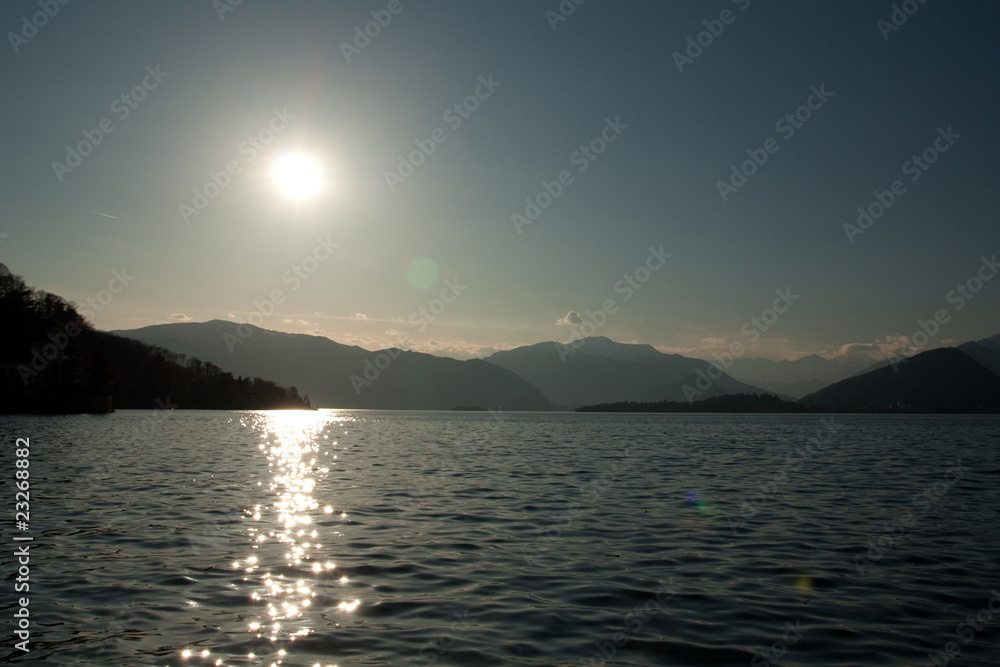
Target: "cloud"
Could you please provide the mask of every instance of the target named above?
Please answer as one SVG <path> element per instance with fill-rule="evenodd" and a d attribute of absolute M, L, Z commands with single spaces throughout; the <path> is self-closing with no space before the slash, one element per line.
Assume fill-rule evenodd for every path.
<path fill-rule="evenodd" d="M 185 314 L 181 313 L 172 313 L 168 315 L 170 319 L 175 321 L 184 322 L 194 321 L 193 319 Z"/>
<path fill-rule="evenodd" d="M 556 326 L 562 326 L 579 325 L 583 321 L 580 315 L 574 311 L 569 311 L 567 314 L 556 322 Z"/>
<path fill-rule="evenodd" d="M 850 343 L 841 347 L 841 353 L 850 356 L 858 356 L 856 355 L 870 356 L 879 354 L 881 350 L 880 346 L 876 344 Z"/>
<path fill-rule="evenodd" d="M 353 315 L 354 318 L 360 320 L 368 320 L 368 315 L 364 313 L 358 312 Z"/>
<path fill-rule="evenodd" d="M 874 342 L 853 342 L 834 347 L 819 353 L 825 357 L 841 356 L 856 357 L 865 357 L 875 360 L 885 358 L 892 354 L 897 354 L 904 349 L 911 349 L 911 343 L 908 337 L 898 333 L 883 336 L 880 340 L 876 338 Z M 944 341 L 934 341 L 923 348 L 916 348 L 921 350 L 933 348 L 947 343 Z"/>
<path fill-rule="evenodd" d="M 325 332 L 325 330 L 323 329 L 315 329 L 309 332 L 312 335 L 318 336 L 322 336 Z"/>

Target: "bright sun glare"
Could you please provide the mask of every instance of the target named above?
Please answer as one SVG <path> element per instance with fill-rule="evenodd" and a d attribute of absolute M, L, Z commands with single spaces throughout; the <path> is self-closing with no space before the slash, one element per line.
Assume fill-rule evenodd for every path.
<path fill-rule="evenodd" d="M 296 199 L 305 199 L 317 195 L 322 189 L 323 185 L 322 170 L 316 161 L 299 154 L 286 154 L 276 159 L 272 165 L 271 173 L 274 180 L 284 193 Z"/>

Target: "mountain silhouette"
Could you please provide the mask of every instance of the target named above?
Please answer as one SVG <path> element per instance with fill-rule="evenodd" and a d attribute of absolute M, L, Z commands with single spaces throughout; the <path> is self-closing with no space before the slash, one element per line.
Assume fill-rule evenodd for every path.
<path fill-rule="evenodd" d="M 974 359 L 987 369 L 1000 376 L 1000 333 L 992 337 L 972 342 L 967 342 L 957 347 Z"/>
<path fill-rule="evenodd" d="M 118 408 L 264 409 L 285 408 L 309 408 L 308 402 L 299 396 L 295 387 L 286 388 L 256 377 L 237 377 L 201 360 L 94 329 L 72 304 L 59 296 L 31 288 L 4 265 L 0 266 L 0 413 L 106 413 Z"/>
<path fill-rule="evenodd" d="M 708 377 L 718 373 L 707 361 L 659 352 L 650 345 L 618 343 L 605 337 L 584 338 L 569 346 L 554 342 L 539 343 L 496 353 L 485 359 L 517 374 L 538 388 L 555 403 L 571 407 L 629 401 L 645 402 L 697 400 L 725 394 L 744 393 L 758 394 L 767 393 L 763 389 L 742 383 L 722 372 L 718 378 Z"/>
<path fill-rule="evenodd" d="M 233 373 L 264 376 L 281 383 L 292 384 L 309 397 L 312 404 L 319 407 L 382 409 L 449 409 L 459 406 L 476 406 L 509 410 L 549 410 L 555 407 L 541 392 L 516 374 L 482 360 L 463 361 L 396 349 L 369 351 L 359 347 L 341 344 L 321 336 L 283 333 L 221 320 L 213 320 L 205 323 L 177 323 L 157 325 L 115 333 L 184 354 L 195 355 Z"/>
<path fill-rule="evenodd" d="M 814 411 L 821 410 L 840 412 L 1000 412 L 1000 378 L 963 351 L 956 348 L 940 348 L 921 353 L 895 365 L 886 366 L 842 381 L 802 398 L 800 402 Z"/>
<path fill-rule="evenodd" d="M 737 358 L 728 372 L 733 377 L 739 380 L 773 392 L 799 398 L 839 381 L 870 370 L 875 358 L 867 354 L 842 354 L 829 359 L 813 354 L 794 360 L 780 360 L 776 361 L 760 358 Z"/>

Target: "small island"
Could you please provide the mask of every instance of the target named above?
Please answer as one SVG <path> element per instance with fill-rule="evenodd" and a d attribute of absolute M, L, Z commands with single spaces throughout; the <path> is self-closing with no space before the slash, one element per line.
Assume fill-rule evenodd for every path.
<path fill-rule="evenodd" d="M 629 401 L 578 407 L 576 412 L 662 412 L 685 413 L 801 413 L 810 412 L 807 407 L 797 402 L 783 399 L 772 394 L 760 394 L 741 393 L 723 395 L 692 402 L 674 401 L 644 402 L 635 402 Z"/>

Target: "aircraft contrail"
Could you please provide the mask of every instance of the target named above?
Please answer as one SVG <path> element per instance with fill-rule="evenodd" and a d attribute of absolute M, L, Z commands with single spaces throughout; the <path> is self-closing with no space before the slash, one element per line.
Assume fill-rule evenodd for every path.
<path fill-rule="evenodd" d="M 101 216 L 117 220 L 120 218 L 110 215 L 96 212 L 92 211 L 87 211 L 95 215 Z"/>

